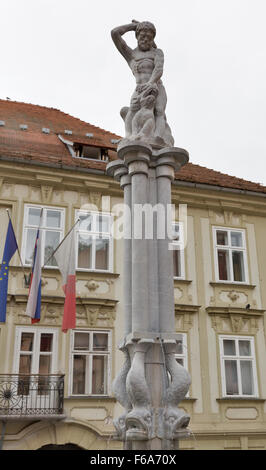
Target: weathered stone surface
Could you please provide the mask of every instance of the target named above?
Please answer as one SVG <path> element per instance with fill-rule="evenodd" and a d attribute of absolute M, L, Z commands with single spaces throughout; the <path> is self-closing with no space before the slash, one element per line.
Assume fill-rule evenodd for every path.
<path fill-rule="evenodd" d="M 165 111 L 167 100 L 166 92 L 161 79 L 163 74 L 164 58 L 163 51 L 156 46 L 154 39 L 156 32 L 155 26 L 151 23 L 146 21 L 140 22 L 133 20 L 132 23 L 114 28 L 111 33 L 114 42 L 118 50 L 126 60 L 136 80 L 136 87 L 131 98 L 130 105 L 122 108 L 120 113 L 125 123 L 125 140 L 128 145 L 132 141 L 146 142 L 156 147 L 162 148 L 166 146 L 173 146 L 174 142 L 171 131 L 166 119 Z M 131 49 L 122 37 L 126 33 L 134 30 L 138 44 L 135 49 Z"/>
<path fill-rule="evenodd" d="M 155 31 L 154 25 L 148 22 L 133 22 L 113 29 L 111 34 L 116 47 L 126 60 L 136 80 L 136 87 L 131 99 L 130 106 L 122 108 L 121 115 L 125 122 L 125 138 L 117 145 L 118 160 L 107 164 L 107 173 L 119 182 L 124 192 L 124 203 L 126 207 L 124 226 L 133 226 L 132 236 L 124 240 L 125 256 L 124 254 L 125 336 L 121 349 L 125 354 L 126 360 L 113 385 L 114 394 L 126 411 L 114 423 L 117 432 L 115 438 L 124 440 L 126 449 L 170 449 L 178 447 L 178 439 L 189 434 L 187 427 L 190 417 L 177 406 L 186 396 L 190 383 L 190 375 L 175 359 L 176 350 L 173 269 L 172 252 L 169 248 L 171 241 L 169 226 L 169 210 L 171 203 L 171 184 L 174 179 L 174 175 L 188 160 L 188 153 L 182 149 L 173 147 L 174 141 L 166 120 L 165 111 L 167 98 L 161 79 L 163 72 L 164 54 L 154 43 Z M 132 50 L 121 36 L 130 31 L 134 31 L 139 45 Z M 152 213 L 156 210 L 156 223 L 137 213 L 136 208 L 143 208 L 148 206 Z M 145 235 L 152 225 L 153 230 L 150 236 Z"/>

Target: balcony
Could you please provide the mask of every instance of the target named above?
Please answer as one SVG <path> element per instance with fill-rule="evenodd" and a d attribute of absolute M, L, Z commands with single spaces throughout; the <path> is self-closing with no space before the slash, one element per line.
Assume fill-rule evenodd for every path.
<path fill-rule="evenodd" d="M 64 375 L 24 375 L 8 374 L 4 375 L 0 374 L 0 419 L 13 418 L 19 417 L 26 418 L 38 417 L 39 418 L 64 417 L 63 412 L 64 386 Z"/>

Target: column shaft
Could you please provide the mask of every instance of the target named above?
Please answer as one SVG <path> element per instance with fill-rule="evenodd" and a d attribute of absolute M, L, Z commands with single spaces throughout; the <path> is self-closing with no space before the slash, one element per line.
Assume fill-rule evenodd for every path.
<path fill-rule="evenodd" d="M 167 206 L 171 204 L 171 181 L 169 177 L 165 176 L 161 176 L 157 178 L 158 203 L 161 203 L 165 209 L 165 215 L 160 215 L 160 224 L 164 224 L 165 232 L 165 238 L 158 239 L 158 263 L 159 289 L 160 327 L 160 333 L 169 332 L 174 332 L 175 325 L 174 308 L 174 296 L 173 273 L 173 259 L 172 252 L 169 248 L 169 244 L 171 241 L 167 228 L 167 221 L 169 225 L 167 218 Z"/>
<path fill-rule="evenodd" d="M 148 285 L 148 263 L 147 240 L 145 240 L 144 219 L 143 213 L 141 218 L 135 217 L 136 213 L 137 205 L 142 205 L 146 203 L 148 194 L 147 187 L 148 181 L 147 174 L 143 173 L 136 173 L 132 175 L 132 209 L 133 225 L 132 248 L 132 333 L 142 333 L 148 330 L 148 323 L 149 319 L 147 287 Z"/>
<path fill-rule="evenodd" d="M 123 285 L 124 295 L 124 332 L 125 336 L 131 333 L 132 329 L 132 215 L 131 192 L 131 177 L 128 175 L 121 177 L 121 186 L 123 186 L 124 192 L 124 259 Z"/>

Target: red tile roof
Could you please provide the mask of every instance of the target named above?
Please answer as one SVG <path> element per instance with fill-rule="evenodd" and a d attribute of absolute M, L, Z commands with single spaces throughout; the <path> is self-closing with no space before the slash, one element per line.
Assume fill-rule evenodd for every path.
<path fill-rule="evenodd" d="M 105 170 L 106 162 L 94 160 L 78 159 L 72 157 L 66 145 L 58 137 L 59 133 L 64 139 L 74 142 L 78 142 L 109 149 L 110 159 L 116 158 L 116 144 L 111 140 L 119 140 L 119 136 L 87 123 L 56 109 L 30 104 L 5 100 L 0 100 L 0 121 L 4 121 L 5 125 L 0 127 L 0 156 L 13 157 L 51 164 L 59 164 L 70 167 L 91 168 Z M 257 192 L 266 193 L 266 188 L 262 185 L 232 176 L 188 162 L 176 175 L 176 179 L 184 182 L 197 183 Z M 50 128 L 50 134 L 43 134 L 42 128 Z M 28 126 L 27 131 L 19 128 L 23 124 Z M 65 130 L 72 131 L 72 135 L 65 134 Z M 86 137 L 86 133 L 93 134 L 93 137 Z"/>

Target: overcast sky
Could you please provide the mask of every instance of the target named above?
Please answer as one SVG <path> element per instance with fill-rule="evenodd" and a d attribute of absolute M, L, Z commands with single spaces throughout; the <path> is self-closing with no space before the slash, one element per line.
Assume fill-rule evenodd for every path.
<path fill-rule="evenodd" d="M 166 114 L 177 146 L 189 150 L 191 162 L 266 185 L 266 1 L 260 0 L 98 0 L 0 0 L 0 26 L 1 52 L 0 97 L 57 108 L 90 123 L 123 136 L 124 132 L 123 122 L 119 114 L 120 108 L 128 104 L 135 85 L 134 78 L 127 64 L 112 43 L 110 32 L 113 27 L 131 22 L 132 19 L 153 21 L 157 30 L 156 43 L 165 53 L 165 62 L 163 80 L 168 96 Z M 124 37 L 133 48 L 137 44 L 133 33 L 128 33 Z"/>

